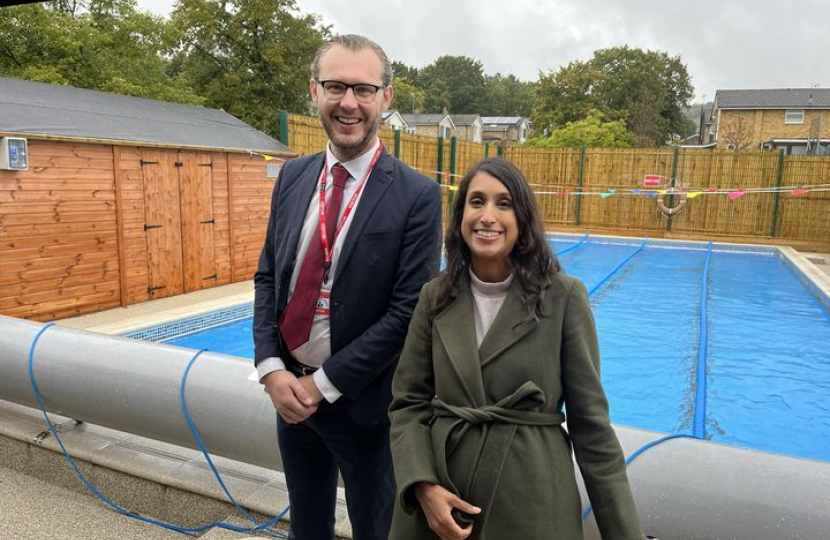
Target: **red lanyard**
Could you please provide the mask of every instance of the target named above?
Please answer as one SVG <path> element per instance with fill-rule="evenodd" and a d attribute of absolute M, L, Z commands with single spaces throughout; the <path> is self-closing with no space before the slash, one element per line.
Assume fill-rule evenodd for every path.
<path fill-rule="evenodd" d="M 319 212 L 319 219 L 320 239 L 324 253 L 324 283 L 328 283 L 328 276 L 332 261 L 332 249 L 329 244 L 326 227 L 325 193 L 327 173 L 327 154 L 324 160 L 320 181 L 318 210 Z M 343 214 L 340 219 L 336 227 L 332 241 L 332 246 L 336 241 L 336 239 L 345 222 L 350 214 L 365 183 L 372 171 L 383 149 L 382 143 L 379 143 L 378 147 L 360 184 L 348 202 Z"/>

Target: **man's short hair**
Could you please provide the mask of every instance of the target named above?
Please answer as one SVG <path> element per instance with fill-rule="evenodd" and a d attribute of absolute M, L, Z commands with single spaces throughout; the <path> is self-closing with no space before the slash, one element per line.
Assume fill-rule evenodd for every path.
<path fill-rule="evenodd" d="M 392 66 L 385 52 L 378 44 L 364 36 L 353 34 L 344 34 L 342 35 L 337 35 L 324 42 L 317 52 L 311 66 L 311 78 L 317 80 L 319 77 L 320 65 L 320 61 L 325 52 L 326 52 L 336 45 L 339 45 L 355 52 L 368 48 L 374 51 L 381 61 L 382 67 L 382 84 L 388 86 L 392 83 L 393 75 Z"/>

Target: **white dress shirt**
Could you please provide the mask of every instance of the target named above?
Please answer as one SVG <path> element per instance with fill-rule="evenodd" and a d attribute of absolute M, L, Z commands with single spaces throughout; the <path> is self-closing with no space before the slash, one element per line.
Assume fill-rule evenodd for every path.
<path fill-rule="evenodd" d="M 331 355 L 330 328 L 329 315 L 315 313 L 310 334 L 309 341 L 292 351 L 292 355 L 303 364 L 314 367 L 321 367 L 312 375 L 315 383 L 327 402 L 334 402 L 342 395 L 325 374 L 325 363 Z M 294 290 L 308 247 L 312 241 L 321 241 L 318 231 L 319 215 L 319 180 L 318 187 L 310 201 L 300 235 L 296 262 L 289 285 L 289 301 Z M 351 174 L 345 185 L 340 211 L 337 217 L 337 224 L 363 179 L 370 173 L 369 167 L 381 141 L 376 139 L 375 143 L 367 152 L 348 162 L 340 163 Z M 332 260 L 328 282 L 321 285 L 321 297 L 328 297 L 333 285 L 340 253 L 364 190 L 364 186 L 357 198 L 333 245 Z M 269 357 L 260 361 L 257 366 L 257 372 L 260 382 L 268 373 L 287 368 L 280 357 Z M 330 197 L 333 186 L 332 167 L 339 162 L 332 152 L 329 143 L 326 150 L 326 200 Z M 335 217 L 328 215 L 327 220 Z"/>

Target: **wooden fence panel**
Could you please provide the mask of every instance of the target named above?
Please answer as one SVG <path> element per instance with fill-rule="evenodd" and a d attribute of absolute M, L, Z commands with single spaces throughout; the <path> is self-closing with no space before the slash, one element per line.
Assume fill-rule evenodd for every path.
<path fill-rule="evenodd" d="M 776 237 L 812 241 L 826 241 L 830 213 L 826 192 L 813 192 L 802 195 L 772 192 L 778 181 L 778 153 L 769 151 L 739 151 L 707 149 L 637 148 L 616 149 L 542 148 L 510 146 L 503 149 L 503 157 L 515 163 L 524 173 L 536 193 L 543 220 L 547 226 L 578 226 L 584 228 L 636 230 L 662 235 L 673 232 L 704 237 L 715 235 L 752 238 Z M 450 168 L 449 140 L 445 141 L 439 166 L 437 138 L 400 134 L 400 159 L 431 178 L 439 178 L 442 184 L 457 184 L 471 165 L 484 156 L 484 145 L 458 140 L 456 146 L 454 176 L 451 180 L 439 172 Z M 785 156 L 782 186 L 815 186 L 829 183 L 830 157 Z M 654 196 L 647 196 L 643 181 L 645 175 L 661 176 L 661 188 L 669 187 L 674 169 L 676 185 L 685 191 L 700 192 L 688 200 L 683 211 L 669 219 L 657 210 Z M 297 137 L 291 140 L 291 147 L 300 154 L 319 151 L 325 144 L 325 135 L 316 118 L 290 115 L 289 131 Z M 394 132 L 382 129 L 379 135 L 390 154 L 394 151 Z M 445 211 L 452 197 L 450 189 L 444 188 Z M 745 191 L 744 195 L 729 197 L 725 191 Z M 494 157 L 498 150 L 495 145 L 489 148 L 489 154 Z M 666 202 L 675 205 L 677 200 L 667 197 Z"/>
<path fill-rule="evenodd" d="M 310 117 L 293 114 L 288 114 L 288 146 L 300 155 L 304 155 L 313 154 L 324 150 L 328 139 L 323 128 L 316 117 Z"/>
<path fill-rule="evenodd" d="M 776 225 L 776 236 L 783 238 L 815 238 L 830 242 L 830 158 L 814 156 L 788 156 L 784 168 L 784 185 L 798 189 L 813 188 L 823 189 L 826 191 L 814 191 L 796 195 L 789 193 L 779 195 L 779 208 Z"/>

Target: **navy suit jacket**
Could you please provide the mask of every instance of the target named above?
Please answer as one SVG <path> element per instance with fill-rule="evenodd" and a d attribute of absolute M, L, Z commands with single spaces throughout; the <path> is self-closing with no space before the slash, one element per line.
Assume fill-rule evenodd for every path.
<path fill-rule="evenodd" d="M 364 187 L 339 257 L 330 298 L 331 355 L 323 369 L 333 385 L 343 394 L 337 402 L 346 406 L 352 419 L 361 424 L 387 422 L 387 409 L 391 400 L 391 381 L 421 287 L 437 270 L 441 241 L 441 193 L 439 185 L 383 151 Z M 291 159 L 284 164 L 273 190 L 268 230 L 255 277 L 254 338 L 256 363 L 268 357 L 287 357 L 278 334 L 277 322 L 287 304 L 290 280 L 294 269 L 301 230 L 311 198 L 316 194 L 323 163 L 323 153 Z"/>

